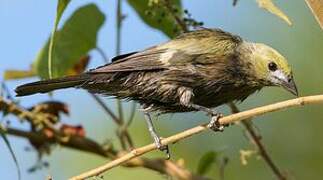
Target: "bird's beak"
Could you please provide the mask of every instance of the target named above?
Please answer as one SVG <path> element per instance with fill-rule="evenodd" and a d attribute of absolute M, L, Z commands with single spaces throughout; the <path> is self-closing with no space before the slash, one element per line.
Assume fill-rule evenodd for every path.
<path fill-rule="evenodd" d="M 291 75 L 288 79 L 287 77 L 287 81 L 283 81 L 281 82 L 281 86 L 286 90 L 293 94 L 293 95 L 298 96 L 298 92 L 296 84 L 292 76 Z"/>

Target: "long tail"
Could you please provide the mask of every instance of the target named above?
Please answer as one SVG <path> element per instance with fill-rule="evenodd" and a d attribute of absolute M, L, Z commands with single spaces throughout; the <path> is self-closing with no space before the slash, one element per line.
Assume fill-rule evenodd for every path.
<path fill-rule="evenodd" d="M 89 78 L 89 74 L 79 74 L 81 75 L 70 76 L 59 78 L 52 79 L 39 81 L 25 84 L 17 87 L 14 91 L 18 94 L 15 96 L 22 96 L 31 95 L 37 93 L 45 93 L 58 89 L 68 88 L 77 86 L 81 85 L 86 82 Z"/>

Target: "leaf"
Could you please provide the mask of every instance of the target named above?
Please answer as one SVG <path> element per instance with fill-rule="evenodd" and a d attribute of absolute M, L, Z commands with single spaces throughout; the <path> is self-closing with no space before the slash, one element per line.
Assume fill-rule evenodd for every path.
<path fill-rule="evenodd" d="M 210 169 L 212 164 L 216 162 L 218 155 L 218 153 L 213 151 L 212 151 L 205 153 L 200 159 L 198 164 L 197 173 L 197 174 L 202 175 L 206 174 Z"/>
<path fill-rule="evenodd" d="M 96 47 L 97 34 L 99 29 L 103 25 L 105 18 L 104 14 L 98 9 L 96 5 L 92 4 L 88 4 L 80 8 L 76 11 L 73 14 L 65 23 L 61 29 L 56 32 L 55 38 L 55 42 L 54 47 L 55 51 L 53 55 L 53 63 L 54 77 L 57 77 L 66 75 L 67 71 L 72 68 L 78 63 L 80 62 L 81 58 L 87 55 L 90 50 Z M 48 78 L 48 51 L 49 43 L 48 41 L 41 50 L 35 60 L 33 65 L 38 75 L 42 78 Z"/>
<path fill-rule="evenodd" d="M 306 0 L 306 1 L 312 12 L 317 21 L 320 25 L 320 26 L 323 31 L 323 1 L 321 0 Z"/>
<path fill-rule="evenodd" d="M 177 24 L 173 17 L 169 14 L 167 10 L 161 1 L 165 1 L 163 0 L 154 1 L 152 0 L 128 0 L 128 2 L 134 9 L 142 20 L 148 25 L 152 27 L 161 31 L 169 37 L 172 38 L 176 36 L 177 30 Z M 181 1 L 179 0 L 168 0 L 168 2 L 175 10 L 177 15 L 181 16 L 182 12 Z"/>
<path fill-rule="evenodd" d="M 86 68 L 89 63 L 90 59 L 90 56 L 88 55 L 81 57 L 78 63 L 76 64 L 70 69 L 66 72 L 66 75 L 77 75 L 85 71 Z"/>
<path fill-rule="evenodd" d="M 4 80 L 11 80 L 27 78 L 37 76 L 36 72 L 35 71 L 32 67 L 30 70 L 5 70 L 4 75 Z M 90 60 L 90 56 L 88 55 L 81 57 L 79 61 L 71 68 L 67 70 L 66 75 L 76 75 L 81 73 L 84 72 Z"/>
<path fill-rule="evenodd" d="M 3 76 L 4 80 L 8 80 L 19 79 L 31 77 L 36 76 L 36 73 L 32 70 L 5 70 L 4 74 Z"/>
<path fill-rule="evenodd" d="M 5 129 L 1 124 L 0 126 L 0 134 L 5 143 L 8 148 L 13 159 L 17 169 L 18 179 L 20 180 L 21 178 L 21 172 L 20 167 L 18 163 L 18 161 L 13 150 L 11 145 L 6 135 Z"/>
<path fill-rule="evenodd" d="M 292 23 L 286 14 L 284 14 L 284 12 L 279 9 L 272 1 L 273 0 L 257 0 L 257 2 L 259 6 L 260 7 L 279 17 L 280 18 L 285 21 L 288 25 L 292 25 Z"/>
<path fill-rule="evenodd" d="M 69 4 L 70 0 L 58 0 L 57 9 L 55 20 L 54 27 L 52 33 L 52 35 L 50 39 L 49 49 L 48 60 L 49 77 L 52 78 L 52 64 L 53 64 L 52 60 L 54 48 L 55 36 L 58 24 L 63 13 L 68 4 Z"/>

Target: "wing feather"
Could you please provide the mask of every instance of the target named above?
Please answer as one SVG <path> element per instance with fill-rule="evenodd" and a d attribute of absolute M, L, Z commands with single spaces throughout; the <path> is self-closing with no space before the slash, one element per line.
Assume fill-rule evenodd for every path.
<path fill-rule="evenodd" d="M 233 54 L 235 49 L 242 41 L 238 36 L 230 35 L 232 34 L 216 29 L 204 29 L 185 33 L 172 40 L 160 45 L 152 47 L 143 51 L 125 54 L 114 58 L 112 63 L 99 67 L 90 71 L 89 73 L 102 73 L 121 72 L 142 71 L 163 70 L 180 66 L 182 67 L 188 64 L 201 64 L 199 65 L 214 63 L 226 59 Z M 202 57 L 209 57 L 207 58 L 200 58 Z"/>

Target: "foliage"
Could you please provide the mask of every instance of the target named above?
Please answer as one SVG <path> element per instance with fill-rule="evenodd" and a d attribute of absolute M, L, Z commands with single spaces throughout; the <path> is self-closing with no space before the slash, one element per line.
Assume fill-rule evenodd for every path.
<path fill-rule="evenodd" d="M 21 172 L 19 164 L 17 158 L 11 145 L 9 140 L 8 140 L 5 127 L 4 128 L 2 124 L 0 124 L 0 135 L 4 141 L 7 147 L 8 148 L 11 155 L 13 159 L 17 169 L 18 179 L 20 180 L 21 178 Z"/>
<path fill-rule="evenodd" d="M 128 0 L 128 2 L 135 10 L 141 19 L 148 25 L 165 33 L 168 37 L 173 38 L 179 31 L 177 24 L 175 20 L 171 15 L 169 11 L 166 9 L 164 5 L 163 5 L 166 0 L 155 1 L 149 0 Z M 173 0 L 171 1 L 167 1 L 167 3 L 169 3 L 172 8 L 174 13 L 180 16 L 182 15 L 182 11 L 181 2 L 180 0 Z"/>
<path fill-rule="evenodd" d="M 66 75 L 67 71 L 77 64 L 82 58 L 82 57 L 87 55 L 89 51 L 96 47 L 97 34 L 99 30 L 102 26 L 104 22 L 105 18 L 103 13 L 94 4 L 90 4 L 80 8 L 76 11 L 73 14 L 64 24 L 62 28 L 55 33 L 56 34 L 54 48 L 55 50 L 53 56 L 53 62 L 54 77 Z M 42 78 L 48 79 L 48 52 L 49 42 L 47 42 L 41 50 L 38 55 L 33 65 L 38 75 Z"/>

